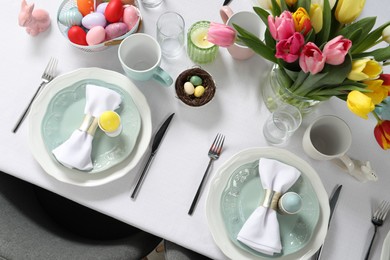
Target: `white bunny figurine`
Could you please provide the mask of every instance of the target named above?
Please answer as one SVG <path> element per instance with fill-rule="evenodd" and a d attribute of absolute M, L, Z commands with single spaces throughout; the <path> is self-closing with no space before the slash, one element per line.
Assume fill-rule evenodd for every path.
<path fill-rule="evenodd" d="M 51 23 L 49 13 L 46 11 L 42 9 L 38 9 L 34 10 L 34 4 L 27 4 L 26 0 L 22 0 L 21 5 L 21 9 L 18 18 L 19 25 L 26 28 L 27 33 L 31 35 L 31 36 L 35 36 L 44 31 L 48 29 Z"/>

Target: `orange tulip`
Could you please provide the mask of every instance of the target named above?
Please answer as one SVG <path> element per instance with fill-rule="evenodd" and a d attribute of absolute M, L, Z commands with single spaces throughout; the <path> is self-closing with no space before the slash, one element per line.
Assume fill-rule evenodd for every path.
<path fill-rule="evenodd" d="M 380 120 L 374 129 L 374 135 L 378 143 L 382 148 L 382 149 L 386 150 L 390 148 L 390 121 L 388 120 L 383 120 L 385 121 Z"/>
<path fill-rule="evenodd" d="M 300 7 L 293 13 L 293 18 L 295 27 L 295 31 L 298 32 L 303 33 L 301 34 L 306 35 L 312 28 L 312 27 L 309 14 L 307 12 L 304 8 Z"/>

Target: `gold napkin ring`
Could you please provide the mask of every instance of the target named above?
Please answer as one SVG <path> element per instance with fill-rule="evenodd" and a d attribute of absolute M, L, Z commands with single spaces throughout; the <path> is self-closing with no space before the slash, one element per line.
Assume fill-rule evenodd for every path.
<path fill-rule="evenodd" d="M 80 127 L 79 128 L 80 131 L 87 132 L 89 135 L 94 136 L 95 133 L 98 126 L 98 118 L 95 117 L 89 114 L 86 114 Z"/>
<path fill-rule="evenodd" d="M 265 196 L 263 201 L 262 204 L 263 207 L 270 208 L 274 210 L 276 210 L 278 207 L 278 203 L 279 199 L 281 196 L 281 192 L 277 192 L 269 189 L 265 189 Z"/>

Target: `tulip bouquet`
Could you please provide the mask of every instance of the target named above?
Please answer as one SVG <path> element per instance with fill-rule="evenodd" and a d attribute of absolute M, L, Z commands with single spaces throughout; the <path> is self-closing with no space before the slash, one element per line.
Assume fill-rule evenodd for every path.
<path fill-rule="evenodd" d="M 326 100 L 334 96 L 345 100 L 348 107 L 353 113 L 363 118 L 367 119 L 370 112 L 379 120 L 374 132 L 375 138 L 383 149 L 390 149 L 390 99 L 387 106 L 387 101 L 390 91 L 390 74 L 383 74 L 383 66 L 388 65 L 386 60 L 390 59 L 390 46 L 386 45 L 380 47 L 379 43 L 384 41 L 390 44 L 390 21 L 374 29 L 376 17 L 369 17 L 357 20 L 365 4 L 365 0 L 258 0 L 260 5 L 253 8 L 266 26 L 263 40 L 237 25 L 233 25 L 237 33 L 236 37 L 259 55 L 277 65 L 284 85 L 295 95 L 319 101 Z M 233 39 L 229 30 L 213 24 L 209 36 L 215 44 L 222 43 L 221 38 L 225 38 L 226 43 Z"/>

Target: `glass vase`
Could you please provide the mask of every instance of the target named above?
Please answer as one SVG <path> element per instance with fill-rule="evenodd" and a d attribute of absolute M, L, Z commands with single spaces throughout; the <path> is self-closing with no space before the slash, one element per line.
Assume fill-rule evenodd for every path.
<path fill-rule="evenodd" d="M 313 111 L 313 110 L 320 102 L 319 100 L 315 100 L 311 99 L 301 96 L 295 94 L 289 90 L 287 85 L 281 80 L 281 72 L 278 66 L 276 65 L 272 67 L 272 68 L 268 76 L 268 78 L 263 85 L 261 91 L 263 98 L 265 104 L 269 111 L 273 112 L 282 104 L 286 103 L 292 105 L 296 107 L 300 110 L 301 114 L 307 114 Z"/>

